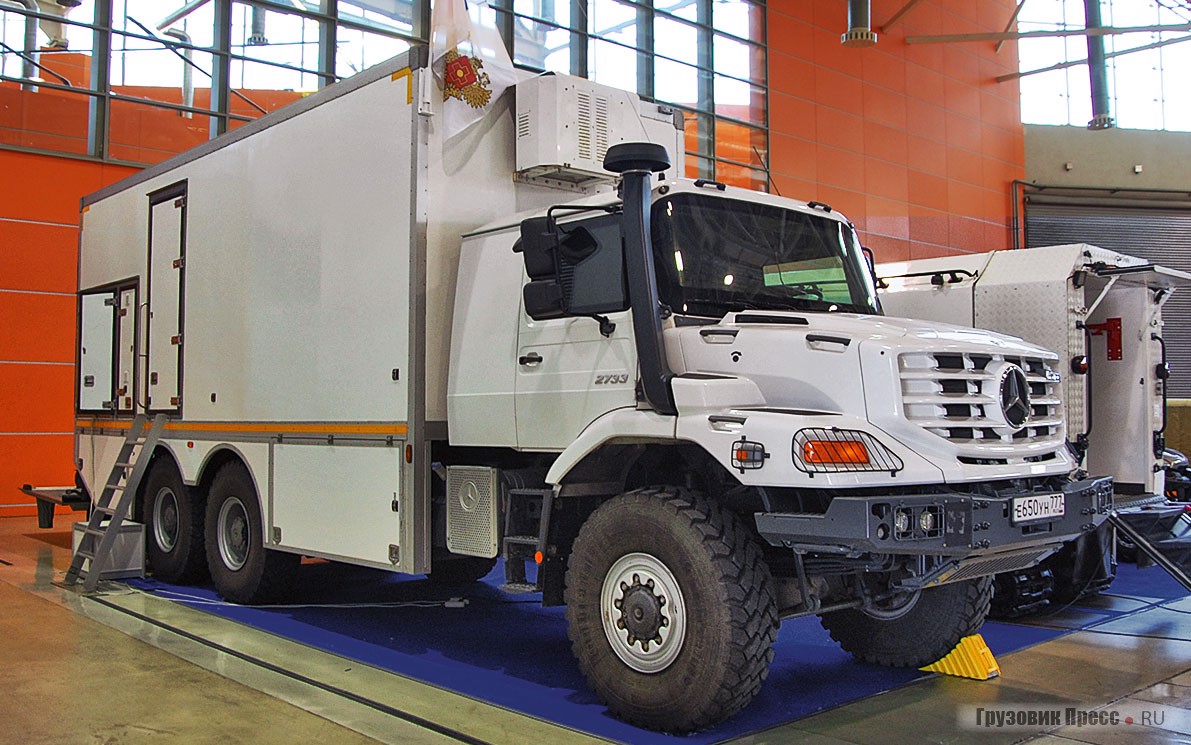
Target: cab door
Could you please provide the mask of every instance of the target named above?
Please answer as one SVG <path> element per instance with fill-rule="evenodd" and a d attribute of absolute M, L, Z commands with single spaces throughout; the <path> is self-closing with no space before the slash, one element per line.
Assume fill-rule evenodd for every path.
<path fill-rule="evenodd" d="M 519 448 L 559 451 L 569 445 L 590 422 L 612 409 L 636 405 L 637 358 L 624 276 L 624 258 L 619 215 L 605 215 L 560 224 L 560 272 L 567 311 L 565 317 L 534 321 L 521 306 L 515 391 L 516 424 Z"/>

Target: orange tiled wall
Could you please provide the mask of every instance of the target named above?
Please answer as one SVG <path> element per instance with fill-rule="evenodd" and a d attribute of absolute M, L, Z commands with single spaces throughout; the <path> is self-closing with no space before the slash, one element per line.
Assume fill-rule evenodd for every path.
<path fill-rule="evenodd" d="M 905 36 L 1003 31 L 1016 6 L 1013 0 L 987 0 L 958 4 L 929 0 L 916 4 L 874 48 L 852 49 L 840 45 L 840 35 L 846 28 L 846 3 L 785 0 L 768 3 L 771 168 L 776 186 L 784 196 L 825 202 L 845 213 L 857 224 L 863 239 L 882 261 L 1009 248 L 1010 184 L 1024 175 L 1024 141 L 1016 82 L 996 83 L 995 76 L 1016 70 L 1017 48 L 1008 43 L 996 54 L 994 42 L 907 45 Z M 873 25 L 886 21 L 905 4 L 904 0 L 873 0 Z"/>
<path fill-rule="evenodd" d="M 75 325 L 79 204 L 81 196 L 132 173 L 135 169 L 57 157 L 0 151 L 0 434 L 0 516 L 32 514 L 31 499 L 18 491 L 20 484 L 67 485 L 73 484 L 73 410 Z"/>

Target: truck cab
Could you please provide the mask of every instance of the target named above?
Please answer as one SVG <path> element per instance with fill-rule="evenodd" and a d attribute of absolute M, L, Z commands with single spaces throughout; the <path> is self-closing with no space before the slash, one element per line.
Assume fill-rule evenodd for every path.
<path fill-rule="evenodd" d="M 607 159 L 629 158 L 618 195 L 584 199 L 485 226 L 464 237 L 456 298 L 448 402 L 451 445 L 501 447 L 541 453 L 546 471 L 537 586 L 547 604 L 566 602 L 576 651 L 588 678 L 618 715 L 662 729 L 688 729 L 710 720 L 693 709 L 660 720 L 654 711 L 702 663 L 681 652 L 691 643 L 731 649 L 732 633 L 749 628 L 749 647 L 768 647 L 780 618 L 818 613 L 835 639 L 862 660 L 919 667 L 941 657 L 980 625 L 989 608 L 992 574 L 1032 566 L 1104 520 L 1111 498 L 1111 479 L 1072 479 L 1076 464 L 1067 446 L 1062 399 L 1063 365 L 1054 353 L 1012 337 L 944 324 L 883 317 L 869 264 L 850 221 L 829 207 L 699 181 L 654 179 L 641 147 L 624 157 L 611 148 Z M 702 578 L 683 538 L 697 524 L 711 524 L 708 555 L 755 556 L 755 565 L 721 574 L 708 557 Z M 709 624 L 693 599 L 718 591 L 746 599 L 735 623 Z M 740 664 L 761 676 L 765 658 L 742 653 L 742 660 L 720 659 L 717 670 Z M 731 685 L 698 704 L 725 707 Z M 639 675 L 652 676 L 650 696 L 641 692 Z M 685 618 L 682 639 L 666 630 Z"/>

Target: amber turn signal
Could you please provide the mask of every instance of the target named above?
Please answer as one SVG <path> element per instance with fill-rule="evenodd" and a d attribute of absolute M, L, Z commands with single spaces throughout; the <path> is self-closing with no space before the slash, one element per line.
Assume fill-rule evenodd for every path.
<path fill-rule="evenodd" d="M 802 453 L 802 460 L 809 464 L 869 464 L 869 455 L 867 449 L 863 443 L 858 441 L 842 441 L 808 440 L 803 444 Z"/>

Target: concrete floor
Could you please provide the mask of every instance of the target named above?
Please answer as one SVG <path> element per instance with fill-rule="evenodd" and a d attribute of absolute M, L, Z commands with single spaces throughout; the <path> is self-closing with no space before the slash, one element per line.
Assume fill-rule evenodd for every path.
<path fill-rule="evenodd" d="M 61 517 L 54 531 L 39 531 L 33 518 L 0 518 L 0 686 L 9 702 L 0 721 L 0 743 L 240 743 L 292 745 L 299 743 L 565 743 L 596 742 L 595 738 L 314 650 L 158 598 L 115 589 L 90 599 L 52 585 L 69 564 L 69 520 Z M 1190 598 L 1135 614 L 1000 658 L 1001 678 L 980 682 L 938 676 L 736 741 L 751 744 L 860 745 L 892 743 L 1010 743 L 1126 745 L 1191 742 L 1191 602 Z M 995 705 L 1107 708 L 1139 716 L 1144 711 L 1162 715 L 1162 726 L 1037 727 L 1011 731 L 960 727 L 972 717 L 971 707 Z M 1104 603 L 1130 602 L 1109 596 Z"/>

